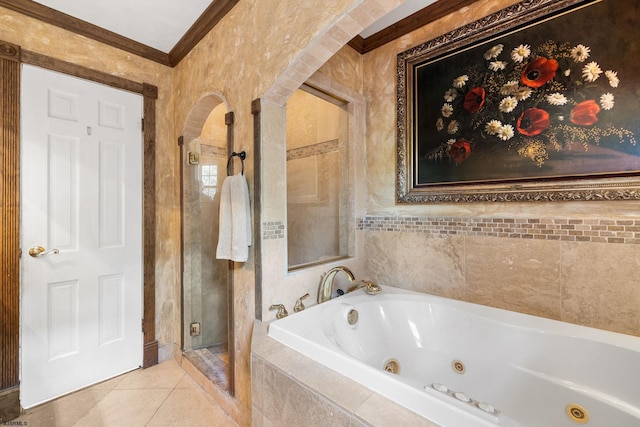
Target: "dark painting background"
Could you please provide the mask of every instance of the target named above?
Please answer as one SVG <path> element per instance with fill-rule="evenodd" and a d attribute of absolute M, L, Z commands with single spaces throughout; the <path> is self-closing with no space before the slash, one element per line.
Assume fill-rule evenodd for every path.
<path fill-rule="evenodd" d="M 445 57 L 430 59 L 414 67 L 415 81 L 413 118 L 414 122 L 414 186 L 441 184 L 468 184 L 472 183 L 580 177 L 640 172 L 640 2 L 636 0 L 604 0 L 556 16 L 523 29 L 479 43 Z M 621 83 L 618 87 L 609 89 L 615 96 L 615 107 L 608 111 L 602 110 L 598 115 L 598 127 L 610 123 L 633 132 L 639 144 L 620 143 L 617 137 L 603 139 L 599 145 L 591 144 L 586 152 L 580 143 L 559 152 L 549 148 L 549 158 L 541 167 L 511 150 L 489 144 L 477 144 L 469 158 L 458 164 L 446 156 L 440 159 L 426 159 L 427 154 L 453 136 L 436 130 L 435 123 L 441 115 L 440 110 L 445 101 L 443 95 L 452 85 L 452 81 L 472 65 L 484 62 L 483 53 L 496 44 L 504 44 L 504 50 L 498 59 L 511 61 L 510 52 L 516 46 L 527 44 L 533 48 L 548 40 L 569 43 L 573 46 L 582 44 L 591 48 L 590 56 L 582 65 L 595 60 L 603 70 L 615 70 Z M 609 86 L 603 73 L 597 83 Z M 464 121 L 470 113 L 463 111 L 459 120 Z"/>

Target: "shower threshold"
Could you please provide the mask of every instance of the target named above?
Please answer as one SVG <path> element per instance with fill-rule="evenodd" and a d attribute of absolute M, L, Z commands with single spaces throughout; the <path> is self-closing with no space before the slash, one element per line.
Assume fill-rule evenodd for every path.
<path fill-rule="evenodd" d="M 228 377 L 229 367 L 229 362 L 228 347 L 226 343 L 215 345 L 192 350 L 183 351 L 183 356 L 189 360 L 199 371 L 215 384 L 225 391 L 229 391 Z"/>

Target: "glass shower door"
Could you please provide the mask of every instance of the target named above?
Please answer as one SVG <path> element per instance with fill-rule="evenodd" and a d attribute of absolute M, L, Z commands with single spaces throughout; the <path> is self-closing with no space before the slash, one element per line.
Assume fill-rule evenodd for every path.
<path fill-rule="evenodd" d="M 189 359 L 203 374 L 228 391 L 228 291 L 227 287 L 228 261 L 215 259 L 216 248 L 219 232 L 219 217 L 220 189 L 226 173 L 227 149 L 214 145 L 212 141 L 195 140 L 183 147 L 186 152 L 183 173 L 183 309 L 184 320 L 183 343 L 184 356 Z"/>

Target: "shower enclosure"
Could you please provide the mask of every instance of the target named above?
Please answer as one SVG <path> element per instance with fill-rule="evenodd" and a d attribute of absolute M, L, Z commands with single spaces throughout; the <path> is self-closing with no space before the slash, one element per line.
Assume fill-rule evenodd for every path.
<path fill-rule="evenodd" d="M 224 103 L 220 103 L 206 116 L 199 135 L 188 140 L 183 136 L 181 148 L 182 261 L 183 270 L 182 277 L 183 328 L 182 333 L 183 355 L 211 381 L 228 393 L 233 394 L 229 354 L 229 336 L 230 312 L 229 261 L 215 259 L 219 229 L 219 192 L 227 172 L 226 168 L 230 133 L 226 122 L 227 116 Z"/>

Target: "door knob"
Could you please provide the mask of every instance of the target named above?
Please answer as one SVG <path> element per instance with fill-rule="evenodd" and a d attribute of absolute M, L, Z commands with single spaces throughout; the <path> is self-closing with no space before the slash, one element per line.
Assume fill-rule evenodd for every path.
<path fill-rule="evenodd" d="M 30 248 L 28 252 L 30 256 L 35 257 L 41 257 L 51 253 L 55 254 L 59 254 L 59 249 L 55 249 L 45 250 L 45 248 L 41 246 L 35 246 Z"/>

